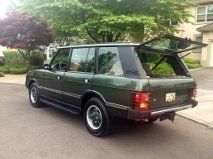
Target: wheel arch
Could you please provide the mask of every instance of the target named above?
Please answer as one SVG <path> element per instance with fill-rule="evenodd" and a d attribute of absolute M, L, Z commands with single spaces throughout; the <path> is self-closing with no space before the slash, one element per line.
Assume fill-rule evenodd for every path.
<path fill-rule="evenodd" d="M 37 79 L 30 79 L 28 84 L 28 88 L 30 88 L 30 86 L 34 83 L 36 83 L 38 85 L 37 81 L 35 80 Z"/>
<path fill-rule="evenodd" d="M 84 106 L 87 101 L 92 98 L 95 97 L 99 98 L 103 103 L 104 104 L 106 105 L 106 101 L 104 97 L 98 92 L 93 90 L 89 90 L 85 92 L 81 99 L 82 110 L 84 110 Z"/>

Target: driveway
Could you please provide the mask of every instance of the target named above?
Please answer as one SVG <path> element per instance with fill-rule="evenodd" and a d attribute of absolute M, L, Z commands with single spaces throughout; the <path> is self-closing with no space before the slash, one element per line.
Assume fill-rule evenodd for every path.
<path fill-rule="evenodd" d="M 207 68 L 203 69 L 194 71 L 191 72 L 192 76 L 196 79 L 198 86 L 198 93 L 197 98 L 199 102 L 198 106 L 193 109 L 190 109 L 179 112 L 178 114 L 184 116 L 184 117 L 197 122 L 205 125 L 212 129 L 213 129 L 213 106 L 212 108 L 213 102 L 213 68 Z"/>
<path fill-rule="evenodd" d="M 157 122 L 153 125 L 149 125 L 145 123 L 129 123 L 125 121 L 116 121 L 113 127 L 114 130 L 111 136 L 103 138 L 97 138 L 89 134 L 84 126 L 81 118 L 55 109 L 50 107 L 46 107 L 39 109 L 31 107 L 28 98 L 28 94 L 26 88 L 20 84 L 14 84 L 0 83 L 0 155 L 0 159 L 73 159 L 131 159 L 153 159 L 157 158 L 162 159 L 212 159 L 213 153 L 213 130 L 206 128 L 206 127 L 178 116 L 173 124 L 171 121 Z"/>

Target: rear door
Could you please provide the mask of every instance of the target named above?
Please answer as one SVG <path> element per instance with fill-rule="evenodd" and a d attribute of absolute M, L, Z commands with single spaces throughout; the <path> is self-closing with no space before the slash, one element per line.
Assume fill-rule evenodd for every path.
<path fill-rule="evenodd" d="M 190 100 L 191 94 L 194 88 L 196 88 L 196 85 L 193 79 L 191 78 L 183 78 L 177 79 L 179 78 L 174 79 L 168 78 L 170 79 L 156 78 L 150 78 L 149 80 L 150 86 L 151 98 L 150 105 L 151 109 L 154 109 L 163 107 L 181 105 L 185 105 L 190 104 L 191 101 Z"/>
<path fill-rule="evenodd" d="M 63 80 L 62 90 L 63 92 L 63 101 L 69 104 L 79 107 L 81 106 L 81 102 L 80 97 L 84 94 L 86 90 L 90 89 L 91 84 L 95 69 L 95 47 L 90 47 L 92 48 L 73 48 L 72 51 L 70 63 L 70 67 L 69 71 L 66 72 L 65 75 L 62 80 Z"/>
<path fill-rule="evenodd" d="M 177 37 L 169 35 L 163 35 L 142 44 L 136 48 L 138 53 L 142 58 L 142 65 L 147 64 L 152 68 L 146 70 L 144 66 L 143 67 L 147 74 L 149 74 L 148 76 L 150 87 L 151 98 L 150 105 L 151 109 L 156 109 L 166 107 L 190 104 L 191 100 L 192 91 L 196 88 L 196 84 L 194 80 L 190 75 L 183 63 L 178 54 L 183 52 L 187 52 L 196 49 L 201 48 L 207 46 L 205 44 L 187 39 Z M 160 60 L 153 60 L 154 55 L 156 57 L 160 55 Z M 161 68 L 161 72 L 157 71 L 156 68 Z M 147 55 L 151 55 L 150 57 Z"/>
<path fill-rule="evenodd" d="M 125 78 L 125 74 L 122 65 L 120 56 L 123 52 L 119 53 L 119 48 L 116 46 L 112 46 L 106 47 L 108 46 L 104 47 L 99 47 L 98 52 L 97 58 L 98 62 L 98 67 L 97 74 L 94 76 L 93 81 L 92 89 L 101 94 L 106 101 L 108 106 L 110 106 L 111 109 L 113 107 L 124 108 L 124 110 L 126 105 L 127 107 L 130 103 L 129 97 L 130 97 L 132 93 L 130 89 L 132 85 L 132 79 L 130 78 Z"/>
<path fill-rule="evenodd" d="M 138 46 L 139 49 L 143 49 L 146 51 L 154 51 L 159 53 L 168 55 L 180 53 L 189 51 L 204 47 L 207 45 L 205 44 L 200 42 L 192 41 L 191 39 L 183 38 L 178 37 L 170 35 L 162 35 L 158 37 L 144 43 Z"/>

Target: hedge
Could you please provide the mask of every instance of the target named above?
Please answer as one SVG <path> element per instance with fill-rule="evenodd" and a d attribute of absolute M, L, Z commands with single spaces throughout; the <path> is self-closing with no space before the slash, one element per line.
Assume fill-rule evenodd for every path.
<path fill-rule="evenodd" d="M 26 61 L 22 56 L 17 50 L 5 50 L 7 51 L 3 51 L 3 53 L 5 56 L 5 65 L 20 66 L 25 66 L 27 65 Z M 44 58 L 42 52 L 38 51 L 34 51 L 33 55 L 30 60 L 30 65 L 38 66 L 40 67 L 42 66 L 44 62 Z"/>
<path fill-rule="evenodd" d="M 188 68 L 191 69 L 195 69 L 201 67 L 200 62 L 189 58 L 184 58 L 184 61 Z"/>
<path fill-rule="evenodd" d="M 5 65 L 26 65 L 26 62 L 21 55 L 17 50 L 5 50 L 7 51 L 3 51 L 3 53 L 5 56 Z"/>
<path fill-rule="evenodd" d="M 38 69 L 40 67 L 36 66 L 0 66 L 0 72 L 6 73 L 17 74 L 24 74 L 28 72 L 30 70 Z"/>
<path fill-rule="evenodd" d="M 4 77 L 5 76 L 3 72 L 0 72 L 0 77 Z"/>
<path fill-rule="evenodd" d="M 11 72 L 10 71 L 10 67 L 8 66 L 0 66 L 0 72 L 7 73 Z"/>

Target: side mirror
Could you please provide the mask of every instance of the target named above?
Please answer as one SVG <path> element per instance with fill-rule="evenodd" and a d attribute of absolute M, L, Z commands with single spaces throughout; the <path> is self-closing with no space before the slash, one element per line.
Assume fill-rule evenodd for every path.
<path fill-rule="evenodd" d="M 49 69 L 50 68 L 49 64 L 44 64 L 43 67 L 45 69 Z"/>

